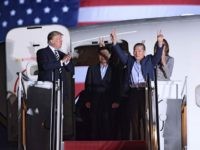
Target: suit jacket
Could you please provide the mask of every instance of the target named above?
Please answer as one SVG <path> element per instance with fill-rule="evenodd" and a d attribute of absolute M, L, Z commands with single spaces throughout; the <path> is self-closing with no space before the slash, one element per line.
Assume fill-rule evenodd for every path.
<path fill-rule="evenodd" d="M 154 80 L 154 68 L 158 63 L 161 58 L 163 47 L 158 47 L 157 45 L 157 50 L 155 54 L 153 55 L 148 55 L 142 59 L 140 63 L 141 63 L 141 67 L 143 76 L 146 81 L 148 75 L 151 80 Z M 124 76 L 124 86 L 123 90 L 126 90 L 123 92 L 126 92 L 128 90 L 130 82 L 130 77 L 133 65 L 136 60 L 134 56 L 132 56 L 129 54 L 125 54 L 124 52 L 118 44 L 117 44 L 113 46 L 113 49 L 115 53 L 116 53 L 123 64 L 126 65 L 126 70 Z"/>
<path fill-rule="evenodd" d="M 103 79 L 101 77 L 100 68 L 100 64 L 96 64 L 98 65 L 90 66 L 88 69 L 85 82 L 85 86 L 88 100 L 92 100 L 98 97 L 97 95 L 103 93 L 109 93 L 109 95 L 111 95 L 110 90 L 111 92 L 111 67 L 109 64 L 106 72 L 106 73 Z"/>
<path fill-rule="evenodd" d="M 38 80 L 41 81 L 53 81 L 53 71 L 55 71 L 55 75 L 57 80 L 59 76 L 59 68 L 64 69 L 67 71 L 70 71 L 73 75 L 74 73 L 74 67 L 72 62 L 69 62 L 68 65 L 64 66 L 65 65 L 61 66 L 60 61 L 58 61 L 57 60 L 54 53 L 53 52 L 50 48 L 48 45 L 46 48 L 41 49 L 37 51 L 37 60 L 39 72 L 38 76 Z M 63 52 L 59 51 L 60 60 L 64 57 L 65 54 Z"/>
<path fill-rule="evenodd" d="M 37 55 L 38 71 L 38 81 L 52 81 L 54 80 L 53 76 L 53 72 L 55 72 L 55 80 L 59 79 L 60 77 L 63 82 L 63 96 L 64 104 L 62 105 L 66 105 L 66 101 L 69 97 L 68 93 L 70 92 L 67 80 L 66 71 L 71 73 L 73 76 L 74 72 L 74 66 L 72 62 L 70 62 L 65 66 L 61 66 L 60 61 L 57 60 L 55 55 L 48 45 L 46 48 L 43 48 L 37 51 Z M 44 111 L 45 115 L 46 115 L 46 119 L 44 120 L 44 124 L 46 128 L 50 128 L 50 106 L 47 110 L 47 107 Z M 62 53 L 64 52 L 58 51 L 60 59 L 61 60 L 64 56 L 66 54 Z M 60 74 L 59 68 L 63 69 L 62 70 L 62 73 Z M 65 112 L 66 108 L 64 106 L 64 115 L 66 114 Z M 64 124 L 66 124 L 65 122 L 64 120 Z M 66 118 L 65 116 L 64 118 Z"/>

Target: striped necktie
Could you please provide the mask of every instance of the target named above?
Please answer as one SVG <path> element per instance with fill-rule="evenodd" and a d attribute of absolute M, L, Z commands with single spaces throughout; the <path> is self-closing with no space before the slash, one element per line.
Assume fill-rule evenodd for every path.
<path fill-rule="evenodd" d="M 60 58 L 58 51 L 59 50 L 55 50 L 55 55 L 58 62 Z"/>
<path fill-rule="evenodd" d="M 55 50 L 55 56 L 57 61 L 61 60 L 60 59 L 60 56 L 58 50 Z M 60 68 L 59 67 L 59 72 L 62 73 L 62 69 Z"/>

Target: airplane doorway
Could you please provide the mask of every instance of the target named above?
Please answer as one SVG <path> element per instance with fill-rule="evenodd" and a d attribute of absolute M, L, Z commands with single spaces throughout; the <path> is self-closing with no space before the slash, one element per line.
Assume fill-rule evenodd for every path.
<path fill-rule="evenodd" d="M 85 45 L 81 45 L 77 47 L 75 47 L 74 51 L 78 56 L 77 58 L 73 58 L 76 68 L 75 69 L 75 85 L 76 101 L 75 99 L 76 107 L 76 140 L 90 140 L 89 134 L 90 124 L 90 114 L 89 110 L 85 107 L 86 96 L 85 91 L 85 79 L 87 71 L 88 66 L 94 65 L 98 63 L 99 62 L 98 53 L 99 46 L 97 41 L 93 41 L 91 44 Z M 113 79 L 114 81 L 112 86 L 115 88 L 116 93 L 116 97 L 120 97 L 120 91 L 124 67 L 116 55 L 112 50 L 112 43 L 108 43 L 107 40 L 105 43 L 107 47 L 111 54 L 111 59 L 110 57 L 109 63 L 112 67 L 112 74 L 114 74 Z M 123 48 L 126 53 L 128 53 L 128 42 L 124 40 L 121 40 L 119 44 Z M 121 138 L 117 136 L 119 135 L 118 127 L 120 126 L 116 126 L 115 133 L 115 135 L 112 135 L 113 139 L 111 140 L 119 139 Z M 114 115 L 113 119 L 116 124 L 118 123 L 119 125 L 119 117 L 115 117 L 117 116 L 118 111 L 114 109 L 113 114 L 117 114 L 117 115 Z"/>

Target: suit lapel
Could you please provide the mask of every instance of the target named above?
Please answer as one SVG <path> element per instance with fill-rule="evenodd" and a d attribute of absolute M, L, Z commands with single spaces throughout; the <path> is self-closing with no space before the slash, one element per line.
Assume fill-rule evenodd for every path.
<path fill-rule="evenodd" d="M 52 50 L 51 50 L 49 46 L 48 46 L 47 50 L 48 48 L 48 53 L 51 58 L 51 59 L 56 60 L 57 60 L 55 55 Z"/>
<path fill-rule="evenodd" d="M 108 65 L 106 72 L 102 80 L 105 80 L 110 78 L 110 75 L 111 67 Z"/>
<path fill-rule="evenodd" d="M 103 79 L 105 79 L 109 78 L 110 70 L 110 66 L 108 65 L 105 75 Z"/>
<path fill-rule="evenodd" d="M 98 63 L 96 72 L 99 79 L 102 80 L 101 76 L 100 63 L 99 65 Z"/>

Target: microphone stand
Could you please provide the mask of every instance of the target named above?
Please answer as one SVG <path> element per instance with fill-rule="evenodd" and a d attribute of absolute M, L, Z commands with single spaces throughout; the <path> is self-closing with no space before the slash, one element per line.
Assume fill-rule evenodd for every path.
<path fill-rule="evenodd" d="M 63 89 L 62 72 L 62 68 L 58 68 L 60 69 L 55 69 L 53 72 L 53 99 L 51 103 L 51 118 L 50 135 L 50 150 L 61 150 L 62 135 L 63 119 Z M 56 79 L 56 73 L 59 72 L 59 77 L 60 78 Z"/>
<path fill-rule="evenodd" d="M 26 91 L 24 83 L 25 82 L 23 81 L 28 79 L 24 76 L 23 72 L 17 72 L 17 73 L 19 80 L 19 84 L 17 96 L 18 98 L 18 116 L 17 114 L 18 118 L 18 149 L 21 149 L 26 150 L 26 108 L 25 101 L 27 97 L 26 95 Z M 27 79 L 24 79 L 25 78 Z"/>
<path fill-rule="evenodd" d="M 19 82 L 18 93 L 17 97 L 18 95 L 18 113 L 17 115 L 18 119 L 17 117 L 18 121 L 18 149 L 22 149 L 22 143 L 21 145 L 22 141 L 22 127 L 21 129 L 22 125 L 21 120 L 22 120 L 21 111 L 22 107 L 21 109 L 22 105 L 22 100 L 21 102 L 22 98 L 22 83 L 21 85 L 22 79 L 22 75 L 20 71 L 18 77 L 19 75 Z"/>

